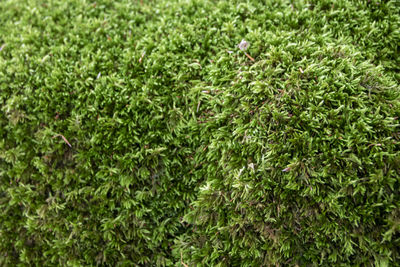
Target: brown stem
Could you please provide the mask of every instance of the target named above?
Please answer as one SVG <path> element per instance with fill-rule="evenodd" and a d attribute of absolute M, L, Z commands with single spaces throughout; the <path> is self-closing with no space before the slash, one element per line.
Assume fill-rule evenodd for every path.
<path fill-rule="evenodd" d="M 250 60 L 254 62 L 256 60 L 250 56 L 250 55 L 245 52 L 245 54 Z"/>

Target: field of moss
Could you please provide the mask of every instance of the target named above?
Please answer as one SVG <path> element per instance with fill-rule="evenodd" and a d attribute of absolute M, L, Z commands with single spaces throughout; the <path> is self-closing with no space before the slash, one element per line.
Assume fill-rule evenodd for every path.
<path fill-rule="evenodd" d="M 2 0 L 0 4 L 0 266 L 400 266 L 400 1 L 256 0 L 239 1 L 191 0 L 69 0 Z"/>

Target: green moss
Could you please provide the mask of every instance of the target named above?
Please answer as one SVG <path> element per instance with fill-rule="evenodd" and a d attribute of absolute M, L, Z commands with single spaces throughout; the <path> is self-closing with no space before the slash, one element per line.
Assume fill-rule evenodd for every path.
<path fill-rule="evenodd" d="M 61 265 L 71 266 L 104 265 L 178 266 L 183 264 L 204 266 L 323 265 L 396 265 L 400 260 L 400 187 L 400 107 L 399 70 L 400 17 L 398 1 L 247 1 L 95 1 L 59 1 L 9 0 L 0 5 L 0 255 L 0 265 Z M 252 61 L 236 46 L 244 39 L 250 43 L 247 54 L 256 60 Z"/>

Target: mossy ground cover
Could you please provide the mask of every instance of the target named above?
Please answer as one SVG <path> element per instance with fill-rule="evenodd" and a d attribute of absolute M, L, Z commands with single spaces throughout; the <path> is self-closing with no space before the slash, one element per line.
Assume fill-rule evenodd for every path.
<path fill-rule="evenodd" d="M 5 0 L 0 8 L 0 266 L 75 266 L 101 265 L 114 266 L 181 266 L 252 266 L 361 265 L 394 266 L 400 263 L 400 94 L 399 83 L 400 5 L 398 1 L 128 1 L 65 1 Z M 236 46 L 244 39 L 251 45 L 245 53 Z"/>

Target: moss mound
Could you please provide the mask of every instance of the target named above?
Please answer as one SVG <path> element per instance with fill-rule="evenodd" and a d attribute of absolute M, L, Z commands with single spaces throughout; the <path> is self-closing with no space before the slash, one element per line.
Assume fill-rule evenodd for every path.
<path fill-rule="evenodd" d="M 197 265 L 201 266 L 336 265 L 396 265 L 400 260 L 400 97 L 399 78 L 400 9 L 398 1 L 270 1 L 169 1 L 60 1 L 8 0 L 0 6 L 0 222 L 0 265 L 86 266 L 91 265 L 146 266 Z M 237 45 L 244 39 L 251 45 L 242 52 Z"/>

